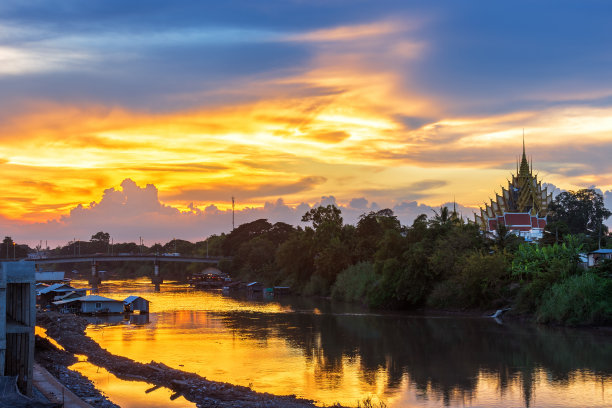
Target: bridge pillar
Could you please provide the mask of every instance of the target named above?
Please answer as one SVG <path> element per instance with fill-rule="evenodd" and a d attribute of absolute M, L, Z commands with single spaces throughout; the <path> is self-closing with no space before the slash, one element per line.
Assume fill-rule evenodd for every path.
<path fill-rule="evenodd" d="M 154 274 L 152 278 L 152 283 L 157 286 L 156 287 L 156 289 L 159 284 L 163 283 L 163 280 L 159 272 L 159 264 L 156 262 L 155 261 L 154 268 Z"/>
<path fill-rule="evenodd" d="M 89 281 L 90 285 L 97 285 L 101 283 L 101 279 L 100 278 L 97 270 L 97 266 L 95 261 L 92 261 L 91 271 L 91 275 Z"/>

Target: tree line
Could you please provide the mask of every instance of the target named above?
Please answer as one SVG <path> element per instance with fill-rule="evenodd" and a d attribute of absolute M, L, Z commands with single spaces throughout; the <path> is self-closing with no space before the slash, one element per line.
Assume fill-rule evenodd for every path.
<path fill-rule="evenodd" d="M 273 224 L 264 219 L 242 224 L 229 233 L 211 236 L 207 240 L 194 243 L 175 239 L 163 245 L 158 244 L 148 247 L 134 243 L 109 244 L 110 235 L 99 231 L 88 241 L 72 242 L 49 252 L 55 255 L 72 255 L 79 249 L 84 253 L 178 253 L 189 256 L 230 256 L 219 267 L 237 279 L 262 282 L 270 286 L 289 286 L 298 294 L 331 297 L 338 300 L 361 303 L 367 307 L 389 309 L 488 309 L 511 308 L 513 313 L 534 315 L 538 321 L 566 324 L 612 324 L 612 262 L 606 261 L 592 269 L 581 266 L 580 254 L 612 244 L 605 221 L 612 213 L 604 207 L 602 195 L 591 189 L 560 193 L 551 205 L 544 238 L 537 243 L 529 243 L 502 227 L 494 234 L 483 233 L 476 224 L 468 222 L 446 207 L 441 208 L 431 217 L 420 215 L 408 226 L 402 225 L 391 209 L 371 211 L 360 216 L 356 225 L 344 224 L 340 208 L 331 205 L 313 208 L 304 214 L 302 221 L 309 225 L 302 228 L 279 222 Z M 125 262 L 111 267 L 121 276 L 147 275 L 151 273 L 150 267 Z M 163 275 L 181 279 L 202 267 L 174 265 Z"/>
<path fill-rule="evenodd" d="M 607 261 L 590 270 L 582 265 L 581 254 L 612 244 L 604 222 L 612 214 L 604 207 L 602 195 L 590 189 L 562 193 L 556 197 L 550 208 L 549 221 L 543 239 L 537 243 L 530 243 L 501 227 L 496 234 L 485 234 L 474 223 L 466 222 L 461 216 L 445 207 L 439 209 L 432 217 L 419 215 L 410 226 L 403 226 L 391 210 L 372 211 L 362 215 L 356 225 L 343 224 L 340 208 L 330 206 L 313 208 L 303 216 L 302 221 L 310 224 L 304 228 L 260 220 L 241 225 L 229 234 L 215 237 L 218 242 L 219 255 L 233 256 L 224 266 L 240 279 L 262 281 L 269 285 L 291 286 L 298 294 L 328 296 L 335 299 L 361 303 L 369 307 L 391 309 L 433 308 L 438 309 L 488 309 L 511 308 L 513 313 L 534 315 L 541 322 L 569 324 L 612 324 L 612 263 Z"/>

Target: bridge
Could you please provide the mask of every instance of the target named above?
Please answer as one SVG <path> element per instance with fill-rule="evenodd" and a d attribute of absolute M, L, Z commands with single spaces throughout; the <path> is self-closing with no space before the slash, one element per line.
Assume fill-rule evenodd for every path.
<path fill-rule="evenodd" d="M 96 262 L 123 261 L 135 261 L 140 262 L 145 261 L 162 262 L 180 262 L 197 263 L 218 264 L 221 260 L 230 258 L 220 257 L 193 257 L 162 255 L 116 255 L 94 254 L 92 255 L 85 255 L 63 256 L 25 259 L 25 261 L 33 262 L 37 265 L 63 263 Z"/>
<path fill-rule="evenodd" d="M 154 270 L 153 283 L 158 284 L 162 282 L 159 272 L 159 262 L 166 262 L 201 263 L 218 265 L 221 260 L 231 258 L 219 257 L 192 257 L 168 255 L 139 255 L 131 254 L 119 255 L 97 254 L 89 255 L 60 256 L 24 259 L 28 262 L 33 262 L 37 265 L 50 264 L 67 264 L 86 262 L 91 264 L 91 274 L 90 283 L 95 284 L 99 283 L 100 279 L 97 268 L 97 262 L 115 262 L 120 261 L 141 262 L 152 261 L 154 264 Z"/>

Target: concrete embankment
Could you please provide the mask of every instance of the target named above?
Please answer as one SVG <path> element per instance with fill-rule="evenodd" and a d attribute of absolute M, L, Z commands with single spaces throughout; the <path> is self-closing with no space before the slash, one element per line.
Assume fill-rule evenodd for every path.
<path fill-rule="evenodd" d="M 33 381 L 34 385 L 50 402 L 62 404 L 64 407 L 85 408 L 93 408 L 91 405 L 85 402 L 68 389 L 62 384 L 44 368 L 38 364 L 35 364 L 33 370 Z"/>
<path fill-rule="evenodd" d="M 54 339 L 70 353 L 86 355 L 91 363 L 104 368 L 119 378 L 125 380 L 134 380 L 143 381 L 153 385 L 169 388 L 175 393 L 194 403 L 199 407 L 229 407 L 238 408 L 245 407 L 290 408 L 315 407 L 313 401 L 298 398 L 294 396 L 278 396 L 267 393 L 258 393 L 246 387 L 220 382 L 211 381 L 194 373 L 186 372 L 169 367 L 159 362 L 152 361 L 146 365 L 124 357 L 114 355 L 103 349 L 93 340 L 85 335 L 86 320 L 74 315 L 69 315 L 50 312 L 38 313 L 37 324 L 47 330 L 47 335 Z"/>

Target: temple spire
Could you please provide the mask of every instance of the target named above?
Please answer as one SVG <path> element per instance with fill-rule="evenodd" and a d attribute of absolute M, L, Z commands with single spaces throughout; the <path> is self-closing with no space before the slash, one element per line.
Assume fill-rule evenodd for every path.
<path fill-rule="evenodd" d="M 527 158 L 526 155 L 525 145 L 524 130 L 523 131 L 523 152 L 518 176 L 524 177 L 528 177 L 530 174 L 530 166 Z"/>

